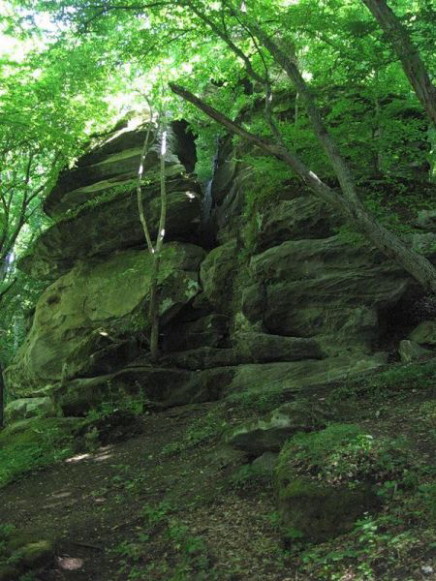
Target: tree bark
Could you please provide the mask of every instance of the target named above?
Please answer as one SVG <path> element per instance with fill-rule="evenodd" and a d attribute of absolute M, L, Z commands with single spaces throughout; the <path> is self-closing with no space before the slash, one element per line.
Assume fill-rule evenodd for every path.
<path fill-rule="evenodd" d="M 263 152 L 280 160 L 292 168 L 304 183 L 308 185 L 317 196 L 342 213 L 346 221 L 350 223 L 372 243 L 386 256 L 396 261 L 419 282 L 426 291 L 436 293 L 436 269 L 426 258 L 410 249 L 400 238 L 380 224 L 363 206 L 357 197 L 342 194 L 331 188 L 326 184 L 287 148 L 272 141 L 249 132 L 184 88 L 174 83 L 170 83 L 171 90 L 186 100 L 234 134 L 260 148 Z"/>
<path fill-rule="evenodd" d="M 3 429 L 4 425 L 4 403 L 5 397 L 4 388 L 3 371 L 1 363 L 0 364 L 0 430 Z"/>
<path fill-rule="evenodd" d="M 436 126 L 436 89 L 431 80 L 417 48 L 413 42 L 408 31 L 403 25 L 399 19 L 387 4 L 385 0 L 362 0 L 387 36 L 391 43 L 395 52 L 401 61 L 404 71 L 417 96 L 434 126 Z"/>
<path fill-rule="evenodd" d="M 167 206 L 167 196 L 165 166 L 166 142 L 166 131 L 162 131 L 162 142 L 160 160 L 160 189 L 161 211 L 156 242 L 153 253 L 153 266 L 150 293 L 150 304 L 149 313 L 151 322 L 150 345 L 151 362 L 156 362 L 159 357 L 159 308 L 160 304 L 159 295 L 159 287 L 158 285 L 162 250 L 165 233 Z"/>

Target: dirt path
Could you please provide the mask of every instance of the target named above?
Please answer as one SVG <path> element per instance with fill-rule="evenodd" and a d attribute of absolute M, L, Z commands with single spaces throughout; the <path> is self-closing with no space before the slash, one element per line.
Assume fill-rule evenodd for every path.
<path fill-rule="evenodd" d="M 169 580 L 195 579 L 281 581 L 287 578 L 284 564 L 279 557 L 280 541 L 271 516 L 274 510 L 271 495 L 238 491 L 228 485 L 228 476 L 241 462 L 240 455 L 214 447 L 210 442 L 174 455 L 162 454 L 165 446 L 179 442 L 192 420 L 205 414 L 211 407 L 207 405 L 175 409 L 145 417 L 143 434 L 122 443 L 103 447 L 92 453 L 78 455 L 53 468 L 32 475 L 1 490 L 0 522 L 14 524 L 24 530 L 37 531 L 40 538 L 55 538 L 57 542 L 57 557 L 37 579 L 41 581 L 68 580 L 74 581 Z"/>

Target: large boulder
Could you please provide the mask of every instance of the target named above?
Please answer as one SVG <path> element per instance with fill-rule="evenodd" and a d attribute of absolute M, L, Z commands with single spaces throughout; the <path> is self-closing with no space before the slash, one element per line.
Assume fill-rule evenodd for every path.
<path fill-rule="evenodd" d="M 7 424 L 18 421 L 34 417 L 51 417 L 59 415 L 59 410 L 54 403 L 52 398 L 48 396 L 44 396 L 42 397 L 20 398 L 8 403 L 4 411 L 5 417 L 5 421 Z"/>
<path fill-rule="evenodd" d="M 148 252 L 134 250 L 114 254 L 106 260 L 95 260 L 81 263 L 46 289 L 38 301 L 32 327 L 12 366 L 6 370 L 6 379 L 9 390 L 17 394 L 24 394 L 44 385 L 80 375 L 89 375 L 113 370 L 121 367 L 135 356 L 135 345 L 142 341 L 150 326 L 148 318 L 148 304 L 153 261 Z M 159 276 L 160 296 L 160 315 L 162 322 L 166 322 L 178 313 L 181 307 L 191 301 L 199 291 L 198 269 L 205 252 L 197 246 L 179 243 L 172 243 L 164 246 Z"/>
<path fill-rule="evenodd" d="M 228 444 L 244 451 L 250 455 L 258 456 L 266 452 L 278 452 L 286 441 L 295 433 L 312 431 L 326 426 L 326 421 L 332 414 L 323 400 L 314 397 L 310 399 L 300 398 L 295 401 L 284 404 L 270 413 L 265 418 L 251 421 L 236 428 L 227 437 Z"/>
<path fill-rule="evenodd" d="M 382 497 L 377 494 L 384 482 L 394 481 L 401 487 L 406 474 L 413 470 L 413 455 L 406 445 L 390 438 L 368 434 L 360 426 L 348 424 L 332 424 L 320 432 L 300 433 L 292 437 L 281 450 L 277 467 L 277 488 L 278 506 L 285 538 L 312 542 L 322 542 L 352 529 L 357 518 L 369 510 L 375 510 L 380 506 Z"/>

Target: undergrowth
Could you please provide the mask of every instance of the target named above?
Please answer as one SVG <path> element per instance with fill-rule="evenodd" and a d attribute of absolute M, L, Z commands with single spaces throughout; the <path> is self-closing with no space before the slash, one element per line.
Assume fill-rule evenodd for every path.
<path fill-rule="evenodd" d="M 0 487 L 4 486 L 10 482 L 28 473 L 48 466 L 67 457 L 73 452 L 72 423 L 60 421 L 56 418 L 45 419 L 34 420 L 30 423 L 25 422 L 22 426 L 18 423 L 0 432 Z"/>

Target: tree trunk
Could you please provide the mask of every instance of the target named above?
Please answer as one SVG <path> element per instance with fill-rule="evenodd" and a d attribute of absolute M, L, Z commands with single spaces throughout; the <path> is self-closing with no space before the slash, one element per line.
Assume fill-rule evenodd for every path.
<path fill-rule="evenodd" d="M 156 362 L 159 357 L 159 308 L 160 304 L 159 291 L 159 277 L 161 256 L 165 233 L 167 206 L 167 199 L 165 165 L 167 131 L 164 129 L 161 136 L 162 141 L 161 145 L 160 160 L 160 193 L 161 209 L 157 235 L 155 244 L 153 245 L 142 200 L 142 192 L 141 183 L 143 175 L 145 160 L 152 147 L 154 140 L 151 135 L 151 121 L 147 131 L 142 151 L 138 170 L 137 191 L 137 199 L 138 211 L 148 249 L 153 261 L 152 266 L 152 271 L 150 283 L 150 295 L 149 308 L 148 312 L 150 321 L 150 356 L 152 362 Z M 153 116 L 150 104 L 150 120 Z"/>
<path fill-rule="evenodd" d="M 436 126 L 436 88 L 432 83 L 428 73 L 421 59 L 418 49 L 412 41 L 408 31 L 384 0 L 362 0 L 379 24 L 391 42 L 395 52 L 401 61 L 405 73 L 417 96 L 428 115 L 432 123 Z"/>
<path fill-rule="evenodd" d="M 153 266 L 150 297 L 150 310 L 151 328 L 150 343 L 151 361 L 156 362 L 159 356 L 159 347 L 158 343 L 159 335 L 159 308 L 160 304 L 158 283 L 160 268 L 161 256 L 165 233 L 167 206 L 166 176 L 165 173 L 165 160 L 167 145 L 167 131 L 163 129 L 161 137 L 162 141 L 161 145 L 160 160 L 160 192 L 161 210 L 157 236 L 153 256 Z"/>
<path fill-rule="evenodd" d="M 1 363 L 0 364 L 0 430 L 3 429 L 4 425 L 4 405 L 5 397 L 4 388 L 3 371 Z"/>
<path fill-rule="evenodd" d="M 400 238 L 380 224 L 363 206 L 358 198 L 354 199 L 337 192 L 326 184 L 289 150 L 269 140 L 251 133 L 240 126 L 181 86 L 170 83 L 171 90 L 192 104 L 230 131 L 256 146 L 269 155 L 279 159 L 292 168 L 304 183 L 308 185 L 317 196 L 342 213 L 346 221 L 350 223 L 384 254 L 398 263 L 418 281 L 426 291 L 436 293 L 436 269 L 426 258 L 410 249 Z"/>

